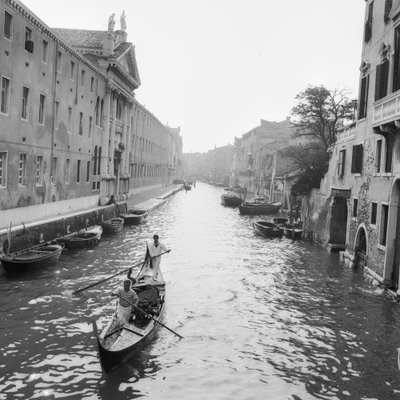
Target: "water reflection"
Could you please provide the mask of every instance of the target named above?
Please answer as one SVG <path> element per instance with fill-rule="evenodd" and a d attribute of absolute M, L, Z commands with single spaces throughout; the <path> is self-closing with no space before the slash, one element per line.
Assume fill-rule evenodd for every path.
<path fill-rule="evenodd" d="M 400 394 L 395 350 L 399 345 L 399 328 L 398 305 L 378 289 L 368 286 L 361 273 L 340 265 L 338 258 L 307 242 L 293 242 L 285 238 L 269 240 L 254 234 L 251 222 L 260 217 L 240 216 L 238 210 L 220 206 L 221 189 L 199 184 L 192 192 L 179 193 L 151 215 L 145 224 L 123 230 L 114 237 L 105 237 L 96 249 L 64 252 L 57 266 L 16 277 L 0 276 L 0 348 L 1 354 L 0 399 L 25 398 L 130 399 L 142 397 L 157 399 L 203 399 L 207 396 L 213 399 L 282 399 L 286 400 L 331 399 L 393 399 Z M 143 259 L 145 244 L 155 232 L 172 252 L 161 261 L 167 285 L 167 299 L 164 323 L 184 336 L 181 341 L 168 331 L 160 329 L 156 340 L 134 359 L 110 375 L 103 375 L 98 362 L 91 321 L 98 318 L 100 326 L 104 315 L 114 310 L 115 302 L 109 294 L 120 283 L 119 277 L 72 297 L 72 292 L 138 263 Z"/>

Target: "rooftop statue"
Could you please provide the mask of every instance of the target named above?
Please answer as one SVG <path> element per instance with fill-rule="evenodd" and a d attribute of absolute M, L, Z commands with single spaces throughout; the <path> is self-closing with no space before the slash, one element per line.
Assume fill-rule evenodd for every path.
<path fill-rule="evenodd" d="M 114 16 L 115 18 L 115 13 L 114 13 L 109 17 L 108 24 L 108 30 L 109 32 L 113 32 L 114 30 L 115 21 Z"/>
<path fill-rule="evenodd" d="M 126 15 L 124 9 L 123 11 L 120 18 L 121 29 L 122 31 L 126 31 L 127 27 L 126 22 Z"/>

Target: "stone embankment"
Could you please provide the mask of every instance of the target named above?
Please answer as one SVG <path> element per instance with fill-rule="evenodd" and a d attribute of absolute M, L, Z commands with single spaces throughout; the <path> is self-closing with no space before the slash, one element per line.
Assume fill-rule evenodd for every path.
<path fill-rule="evenodd" d="M 124 202 L 119 202 L 115 205 L 104 206 L 100 206 L 75 212 L 55 216 L 55 217 L 38 220 L 33 219 L 23 224 L 15 226 L 11 225 L 11 247 L 8 243 L 8 234 L 9 229 L 4 229 L 0 230 L 0 253 L 3 251 L 15 252 L 42 243 L 51 241 L 66 234 L 79 231 L 80 230 L 93 225 L 97 225 L 124 212 L 128 209 L 138 209 L 150 212 L 165 203 L 166 199 L 182 189 L 182 185 L 171 185 L 152 189 L 140 192 Z"/>

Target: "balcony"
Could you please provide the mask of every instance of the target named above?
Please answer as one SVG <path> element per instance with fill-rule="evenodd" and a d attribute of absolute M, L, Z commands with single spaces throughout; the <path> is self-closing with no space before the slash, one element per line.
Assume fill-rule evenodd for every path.
<path fill-rule="evenodd" d="M 338 131 L 337 136 L 336 143 L 338 143 L 346 141 L 352 139 L 354 139 L 356 132 L 356 124 L 354 123 L 350 125 L 344 127 Z"/>
<path fill-rule="evenodd" d="M 400 119 L 400 94 L 398 91 L 386 97 L 385 98 L 374 103 L 373 108 L 373 117 L 372 126 L 377 127 Z"/>

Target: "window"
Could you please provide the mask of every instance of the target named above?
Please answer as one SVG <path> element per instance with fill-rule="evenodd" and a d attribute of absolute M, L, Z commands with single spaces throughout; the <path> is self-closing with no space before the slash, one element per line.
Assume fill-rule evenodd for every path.
<path fill-rule="evenodd" d="M 359 101 L 358 118 L 359 119 L 365 118 L 367 113 L 368 90 L 369 82 L 369 75 L 367 75 L 362 78 L 361 82 L 360 97 Z"/>
<path fill-rule="evenodd" d="M 364 38 L 365 42 L 367 42 L 371 39 L 372 35 L 372 27 L 373 9 L 373 0 L 369 5 L 368 13 L 368 17 L 366 23 L 365 21 Z"/>
<path fill-rule="evenodd" d="M 79 183 L 80 183 L 81 179 L 81 160 L 77 160 L 77 171 L 76 182 Z"/>
<path fill-rule="evenodd" d="M 389 206 L 384 204 L 382 204 L 381 216 L 380 227 L 380 243 L 382 246 L 386 246 L 387 232 L 388 220 Z"/>
<path fill-rule="evenodd" d="M 79 135 L 83 136 L 83 114 L 81 111 L 79 114 Z"/>
<path fill-rule="evenodd" d="M 89 182 L 90 178 L 90 161 L 87 161 L 86 177 L 86 182 Z"/>
<path fill-rule="evenodd" d="M 101 167 L 101 160 L 102 148 L 100 145 L 98 155 L 98 164 L 97 169 L 98 167 L 98 171 L 97 175 L 100 175 Z M 98 184 L 99 186 L 100 184 L 100 182 L 98 182 Z M 98 186 L 98 190 L 100 187 Z"/>
<path fill-rule="evenodd" d="M 100 111 L 100 119 L 99 126 L 102 127 L 103 127 L 103 120 L 104 104 L 104 99 L 101 100 Z"/>
<path fill-rule="evenodd" d="M 59 51 L 57 53 L 57 72 L 61 72 L 62 68 L 62 53 L 63 52 Z"/>
<path fill-rule="evenodd" d="M 394 38 L 394 46 L 393 67 L 393 92 L 399 90 L 400 88 L 400 26 L 395 27 Z"/>
<path fill-rule="evenodd" d="M 358 200 L 359 199 L 355 198 L 353 200 L 353 211 L 352 209 L 353 213 L 352 215 L 355 219 L 357 217 L 358 211 Z"/>
<path fill-rule="evenodd" d="M 6 187 L 7 171 L 7 153 L 5 152 L 0 152 L 0 187 Z"/>
<path fill-rule="evenodd" d="M 376 225 L 377 219 L 377 203 L 373 202 L 372 201 L 371 208 L 371 223 L 372 225 Z"/>
<path fill-rule="evenodd" d="M 25 186 L 26 184 L 26 165 L 27 155 L 25 154 L 20 154 L 19 159 L 18 178 L 18 184 L 21 186 Z"/>
<path fill-rule="evenodd" d="M 70 67 L 70 79 L 73 80 L 74 80 L 74 79 L 75 63 L 72 61 L 71 60 Z"/>
<path fill-rule="evenodd" d="M 8 114 L 9 106 L 10 83 L 10 79 L 3 77 L 1 79 L 1 100 L 0 109 L 1 113 Z"/>
<path fill-rule="evenodd" d="M 84 86 L 85 84 L 85 70 L 82 69 L 81 72 L 81 86 Z"/>
<path fill-rule="evenodd" d="M 92 134 L 92 127 L 93 121 L 92 123 L 92 118 L 93 117 L 89 116 L 89 122 L 88 133 L 88 137 L 91 138 Z"/>
<path fill-rule="evenodd" d="M 43 180 L 43 156 L 37 156 L 36 163 L 36 185 L 38 186 L 42 186 Z"/>
<path fill-rule="evenodd" d="M 71 159 L 67 158 L 65 163 L 64 174 L 64 178 L 65 184 L 69 184 L 70 182 L 70 160 Z"/>
<path fill-rule="evenodd" d="M 363 146 L 364 145 L 361 144 L 353 146 L 352 159 L 351 172 L 354 173 L 362 173 L 363 155 Z"/>
<path fill-rule="evenodd" d="M 90 90 L 92 93 L 94 90 L 94 77 L 91 77 Z"/>
<path fill-rule="evenodd" d="M 394 139 L 393 135 L 389 134 L 386 137 L 386 150 L 385 157 L 386 155 L 385 162 L 385 172 L 388 173 L 392 172 L 392 163 L 393 151 Z"/>
<path fill-rule="evenodd" d="M 345 168 L 345 164 L 346 150 L 344 149 L 342 150 L 341 150 L 339 154 L 338 167 L 338 175 L 339 177 L 343 177 L 344 176 Z"/>
<path fill-rule="evenodd" d="M 377 65 L 376 68 L 375 94 L 375 100 L 379 100 L 387 95 L 388 86 L 389 70 L 389 60 L 385 59 L 382 64 Z"/>
<path fill-rule="evenodd" d="M 96 175 L 97 173 L 97 144 L 94 149 L 93 162 L 94 160 L 93 165 L 93 175 Z"/>
<path fill-rule="evenodd" d="M 95 109 L 95 122 L 96 126 L 99 126 L 100 112 L 100 99 L 101 98 L 97 97 Z"/>
<path fill-rule="evenodd" d="M 44 119 L 45 101 L 45 96 L 42 94 L 40 94 L 39 103 L 39 116 L 38 120 L 39 124 L 44 124 Z"/>
<path fill-rule="evenodd" d="M 55 103 L 55 129 L 58 129 L 59 127 L 59 103 L 57 100 Z"/>
<path fill-rule="evenodd" d="M 32 35 L 32 31 L 30 28 L 26 27 L 25 30 L 25 50 L 30 53 L 33 53 L 33 47 Z"/>
<path fill-rule="evenodd" d="M 12 38 L 12 16 L 9 12 L 5 11 L 4 18 L 4 31 L 3 29 L 4 36 L 5 38 L 10 39 Z"/>
<path fill-rule="evenodd" d="M 122 103 L 120 99 L 117 99 L 116 108 L 116 118 L 117 120 L 121 120 L 122 114 Z"/>
<path fill-rule="evenodd" d="M 51 178 L 51 182 L 54 186 L 57 182 L 57 160 L 58 162 L 57 157 L 52 157 L 51 166 L 50 176 Z"/>
<path fill-rule="evenodd" d="M 393 0 L 387 0 L 385 1 L 384 18 L 384 22 L 387 23 L 389 22 L 389 16 L 392 6 Z"/>
<path fill-rule="evenodd" d="M 22 98 L 21 117 L 22 119 L 27 120 L 28 118 L 28 114 L 29 96 L 29 88 L 23 86 L 22 91 Z"/>
<path fill-rule="evenodd" d="M 43 40 L 42 43 L 42 61 L 45 63 L 47 63 L 48 59 L 48 42 L 45 40 Z"/>
<path fill-rule="evenodd" d="M 70 133 L 72 132 L 72 107 L 68 107 L 68 113 L 67 128 L 67 132 Z"/>
<path fill-rule="evenodd" d="M 375 164 L 376 172 L 380 174 L 381 168 L 382 148 L 382 141 L 380 138 L 376 143 L 376 151 Z"/>

